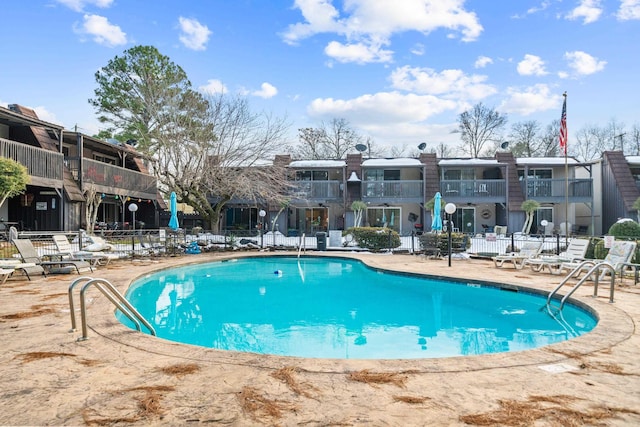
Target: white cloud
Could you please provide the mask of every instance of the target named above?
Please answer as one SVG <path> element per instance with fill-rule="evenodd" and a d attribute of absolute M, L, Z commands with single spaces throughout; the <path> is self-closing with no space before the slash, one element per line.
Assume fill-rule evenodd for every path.
<path fill-rule="evenodd" d="M 573 69 L 576 74 L 581 75 L 589 75 L 603 70 L 607 62 L 598 60 L 598 59 L 582 51 L 575 51 L 571 52 L 566 52 L 564 56 L 568 63 L 569 67 Z"/>
<path fill-rule="evenodd" d="M 550 2 L 548 1 L 542 1 L 539 6 L 535 6 L 528 9 L 526 13 L 529 14 L 534 14 L 545 10 L 550 6 Z"/>
<path fill-rule="evenodd" d="M 127 39 L 126 34 L 121 30 L 119 26 L 111 24 L 108 19 L 102 16 L 90 14 L 85 14 L 83 17 L 83 22 L 81 26 L 74 25 L 74 31 L 79 34 L 85 34 L 91 36 L 96 43 L 110 47 L 127 44 Z"/>
<path fill-rule="evenodd" d="M 474 64 L 474 68 L 484 68 L 488 65 L 493 63 L 493 59 L 489 57 L 485 56 L 479 56 L 476 60 Z"/>
<path fill-rule="evenodd" d="M 54 112 L 49 111 L 46 107 L 42 106 L 37 106 L 35 107 L 29 107 L 34 110 L 40 120 L 47 121 L 47 122 L 57 124 L 63 125 L 56 116 Z"/>
<path fill-rule="evenodd" d="M 182 33 L 180 34 L 179 39 L 183 44 L 186 47 L 193 50 L 205 50 L 209 38 L 212 33 L 207 26 L 203 25 L 195 19 L 191 19 L 182 17 L 179 17 L 179 26 Z"/>
<path fill-rule="evenodd" d="M 391 74 L 390 79 L 394 88 L 406 91 L 416 92 L 422 94 L 442 95 L 451 98 L 478 100 L 485 98 L 497 92 L 493 86 L 485 83 L 487 77 L 483 75 L 467 75 L 461 70 L 456 69 L 444 70 L 440 72 L 427 68 L 414 68 L 407 66 L 395 69 Z"/>
<path fill-rule="evenodd" d="M 387 62 L 392 60 L 391 51 L 381 50 L 381 46 L 389 46 L 392 34 L 412 31 L 427 33 L 440 29 L 450 30 L 449 37 L 455 36 L 465 41 L 474 41 L 483 30 L 475 13 L 464 9 L 462 0 L 405 0 L 401 2 L 390 0 L 371 1 L 367 0 L 351 0 L 344 2 L 343 11 L 337 10 L 329 0 L 296 0 L 294 5 L 302 14 L 305 21 L 290 25 L 282 36 L 285 43 L 296 44 L 306 38 L 322 33 L 328 33 L 344 37 L 344 41 L 331 41 L 325 50 L 326 55 L 334 54 L 336 59 L 342 62 Z"/>
<path fill-rule="evenodd" d="M 310 116 L 320 118 L 344 117 L 356 126 L 362 126 L 368 124 L 404 123 L 421 122 L 434 115 L 449 110 L 455 109 L 459 106 L 455 101 L 447 100 L 430 95 L 403 94 L 395 92 L 380 92 L 372 95 L 366 94 L 353 99 L 344 100 L 329 98 L 313 100 L 307 107 L 307 111 Z"/>
<path fill-rule="evenodd" d="M 386 145 L 415 147 L 420 141 L 426 141 L 434 146 L 441 141 L 456 145 L 460 137 L 450 132 L 458 126 L 454 123 L 438 124 L 429 121 L 439 114 L 449 111 L 462 111 L 464 107 L 455 101 L 442 99 L 431 95 L 404 94 L 395 92 L 382 92 L 350 99 L 317 98 L 307 106 L 307 113 L 314 121 L 331 119 L 337 117 L 345 118 L 350 124 L 375 141 L 386 141 Z"/>
<path fill-rule="evenodd" d="M 199 87 L 198 90 L 206 94 L 223 94 L 228 92 L 228 88 L 219 80 L 215 79 L 211 79 L 207 81 L 207 84 Z"/>
<path fill-rule="evenodd" d="M 332 41 L 326 46 L 325 51 L 326 55 L 340 62 L 354 62 L 363 64 L 373 62 L 387 62 L 391 60 L 393 52 L 388 50 L 384 50 L 379 46 L 373 46 L 369 44 L 358 43 L 345 45 L 336 41 Z"/>
<path fill-rule="evenodd" d="M 530 7 L 524 14 L 515 14 L 511 16 L 511 18 L 516 19 L 521 19 L 526 18 L 527 15 L 531 15 L 546 10 L 550 5 L 550 1 L 546 0 L 542 2 L 537 6 Z"/>
<path fill-rule="evenodd" d="M 556 108 L 558 104 L 561 94 L 555 95 L 551 94 L 550 88 L 544 84 L 538 84 L 522 90 L 511 88 L 507 89 L 508 96 L 497 109 L 506 113 L 513 113 L 525 116 L 538 112 Z"/>
<path fill-rule="evenodd" d="M 617 18 L 620 20 L 640 20 L 640 0 L 622 0 L 621 3 L 619 11 L 618 9 Z"/>
<path fill-rule="evenodd" d="M 270 84 L 270 83 L 265 82 L 261 84 L 261 89 L 253 92 L 252 91 L 252 95 L 263 98 L 268 99 L 273 97 L 277 95 L 278 91 L 276 87 Z"/>
<path fill-rule="evenodd" d="M 425 51 L 425 47 L 422 43 L 418 43 L 412 48 L 410 49 L 411 53 L 417 56 L 421 56 L 424 55 Z"/>
<path fill-rule="evenodd" d="M 545 64 L 543 60 L 538 56 L 529 54 L 526 54 L 523 60 L 519 62 L 517 66 L 517 70 L 520 75 L 533 75 L 540 76 L 548 74 L 545 69 Z"/>
<path fill-rule="evenodd" d="M 581 0 L 579 5 L 569 13 L 568 13 L 566 17 L 571 20 L 583 19 L 583 24 L 587 24 L 592 23 L 598 20 L 601 15 L 603 11 L 601 4 L 601 0 Z"/>
<path fill-rule="evenodd" d="M 78 12 L 82 12 L 86 5 L 90 5 L 95 6 L 99 8 L 106 8 L 110 7 L 114 0 L 57 0 L 57 2 L 73 10 Z"/>

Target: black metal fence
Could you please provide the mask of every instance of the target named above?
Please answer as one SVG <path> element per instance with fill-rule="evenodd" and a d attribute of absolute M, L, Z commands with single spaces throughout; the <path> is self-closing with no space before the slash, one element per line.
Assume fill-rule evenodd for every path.
<path fill-rule="evenodd" d="M 180 230 L 176 232 L 166 229 L 120 230 L 101 230 L 92 236 L 82 232 L 18 232 L 18 238 L 31 239 L 39 254 L 44 257 L 58 253 L 58 249 L 53 240 L 53 235 L 64 234 L 71 243 L 74 251 L 101 250 L 117 254 L 121 258 L 167 256 L 173 256 L 201 252 L 232 250 L 292 250 L 362 251 L 367 248 L 359 248 L 350 236 L 343 236 L 341 230 L 332 230 L 327 233 L 289 237 L 279 232 L 257 232 L 238 235 L 233 233 L 217 234 L 196 228 L 192 230 Z M 560 253 L 572 239 L 564 236 L 538 236 L 515 233 L 510 235 L 480 234 L 467 236 L 468 244 L 466 252 L 469 256 L 480 257 L 489 257 L 517 250 L 524 242 L 534 240 L 543 240 L 543 253 Z M 407 236 L 400 236 L 400 247 L 383 248 L 385 252 L 419 254 L 423 253 L 419 235 L 414 233 Z M 0 258 L 8 259 L 20 257 L 14 247 L 6 237 L 0 243 Z M 94 236 L 107 245 L 102 248 L 94 244 Z"/>

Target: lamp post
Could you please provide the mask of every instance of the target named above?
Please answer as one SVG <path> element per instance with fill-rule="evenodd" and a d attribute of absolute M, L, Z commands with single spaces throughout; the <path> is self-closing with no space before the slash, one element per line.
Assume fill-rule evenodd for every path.
<path fill-rule="evenodd" d="M 134 256 L 135 250 L 135 218 L 136 212 L 138 208 L 137 204 L 133 203 L 132 203 L 128 206 L 128 210 L 132 213 L 133 234 L 132 235 L 132 257 Z"/>
<path fill-rule="evenodd" d="M 447 233 L 448 231 L 448 266 L 451 267 L 452 249 L 452 216 L 455 212 L 457 208 L 454 203 L 447 203 L 444 208 L 444 209 L 448 216 Z"/>
<path fill-rule="evenodd" d="M 260 220 L 260 226 L 261 244 L 261 248 L 265 247 L 264 246 L 264 219 L 266 215 L 266 211 L 261 209 L 258 214 L 259 214 Z"/>
<path fill-rule="evenodd" d="M 543 230 L 542 234 L 546 236 L 546 228 L 548 225 L 548 221 L 544 219 L 540 222 L 540 224 L 543 228 Z"/>

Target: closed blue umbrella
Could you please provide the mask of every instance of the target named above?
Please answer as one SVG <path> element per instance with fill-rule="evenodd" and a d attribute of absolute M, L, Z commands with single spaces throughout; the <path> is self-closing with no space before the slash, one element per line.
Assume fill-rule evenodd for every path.
<path fill-rule="evenodd" d="M 441 215 L 441 195 L 439 191 L 435 195 L 434 199 L 433 218 L 431 227 L 433 231 L 440 231 L 443 229 L 443 225 Z"/>
<path fill-rule="evenodd" d="M 177 198 L 175 192 L 171 192 L 170 199 L 170 205 L 171 215 L 168 226 L 174 231 L 178 229 L 179 225 L 177 213 Z"/>

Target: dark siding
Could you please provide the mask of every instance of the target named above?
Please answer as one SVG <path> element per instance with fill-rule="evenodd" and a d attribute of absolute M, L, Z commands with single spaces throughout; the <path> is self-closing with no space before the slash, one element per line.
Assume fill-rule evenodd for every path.
<path fill-rule="evenodd" d="M 608 151 L 603 153 L 602 172 L 602 230 L 606 233 L 611 226 L 620 218 L 626 217 L 636 219 L 638 213 L 631 208 L 640 195 L 640 191 L 637 187 L 624 154 L 620 151 Z"/>

